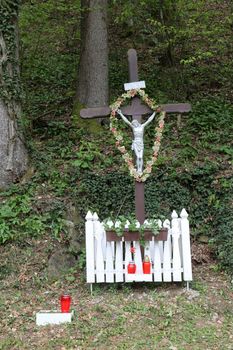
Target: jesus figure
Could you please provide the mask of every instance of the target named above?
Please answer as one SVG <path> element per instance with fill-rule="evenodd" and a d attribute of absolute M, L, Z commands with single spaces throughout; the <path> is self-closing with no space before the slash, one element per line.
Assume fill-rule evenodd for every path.
<path fill-rule="evenodd" d="M 131 122 L 123 115 L 120 109 L 118 109 L 117 112 L 121 117 L 125 123 L 129 125 L 132 129 L 134 137 L 131 148 L 135 152 L 137 169 L 138 174 L 142 174 L 143 170 L 143 159 L 144 145 L 143 141 L 144 129 L 154 118 L 155 116 L 155 112 L 150 116 L 146 122 L 142 124 L 140 123 L 136 120 L 134 120 Z"/>

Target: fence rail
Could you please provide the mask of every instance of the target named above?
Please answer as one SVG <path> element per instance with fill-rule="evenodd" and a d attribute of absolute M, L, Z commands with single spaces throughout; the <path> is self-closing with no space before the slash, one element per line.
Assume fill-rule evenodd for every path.
<path fill-rule="evenodd" d="M 145 255 L 148 255 L 152 264 L 152 269 L 151 274 L 143 274 L 143 270 L 142 266 L 143 262 L 139 241 L 134 241 L 130 242 L 123 239 L 120 241 L 107 241 L 105 230 L 96 213 L 88 212 L 86 216 L 86 277 L 88 283 L 97 283 L 130 282 L 134 281 L 143 282 L 147 281 L 152 282 L 191 281 L 192 277 L 190 238 L 188 215 L 184 208 L 178 217 L 177 213 L 173 211 L 171 221 L 165 220 L 161 226 L 168 228 L 168 236 L 166 241 L 155 241 L 153 237 L 151 241 L 145 241 Z M 127 265 L 132 259 L 130 249 L 133 245 L 135 249 L 134 259 L 137 269 L 135 274 L 127 274 Z"/>

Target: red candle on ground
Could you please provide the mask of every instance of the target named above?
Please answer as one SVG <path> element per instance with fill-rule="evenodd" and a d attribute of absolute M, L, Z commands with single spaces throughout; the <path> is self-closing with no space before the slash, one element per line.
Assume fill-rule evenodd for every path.
<path fill-rule="evenodd" d="M 68 313 L 70 311 L 71 297 L 70 295 L 66 294 L 65 294 L 60 297 L 61 311 L 63 313 Z"/>
<path fill-rule="evenodd" d="M 128 274 L 135 274 L 136 270 L 136 266 L 135 262 L 132 261 L 131 263 L 130 261 L 127 267 Z"/>

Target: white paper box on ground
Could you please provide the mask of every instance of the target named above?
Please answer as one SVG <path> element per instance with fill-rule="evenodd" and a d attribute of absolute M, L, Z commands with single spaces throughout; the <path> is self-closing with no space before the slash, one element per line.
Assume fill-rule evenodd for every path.
<path fill-rule="evenodd" d="M 36 325 L 41 326 L 52 324 L 55 324 L 70 323 L 73 317 L 73 311 L 68 313 L 63 313 L 56 311 L 51 311 L 43 310 L 37 313 L 36 314 Z"/>

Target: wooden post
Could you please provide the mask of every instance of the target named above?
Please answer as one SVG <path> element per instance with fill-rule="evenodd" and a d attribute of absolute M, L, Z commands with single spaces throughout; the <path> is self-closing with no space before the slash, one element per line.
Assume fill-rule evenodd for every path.
<path fill-rule="evenodd" d="M 135 205 L 136 217 L 140 224 L 143 224 L 145 220 L 145 204 L 144 187 L 144 183 L 135 181 Z"/>
<path fill-rule="evenodd" d="M 135 181 L 135 211 L 137 220 L 142 224 L 144 223 L 145 219 L 145 204 L 144 187 L 144 183 Z M 136 50 L 132 49 L 131 48 L 128 52 L 129 74 L 129 81 L 132 82 L 136 82 L 140 79 L 138 79 L 138 74 L 137 55 Z M 132 115 L 132 119 L 137 121 L 141 123 L 142 119 L 142 117 L 140 114 L 136 114 L 133 110 L 135 106 L 138 102 L 138 98 L 134 98 L 133 97 L 131 106 L 133 114 Z"/>

